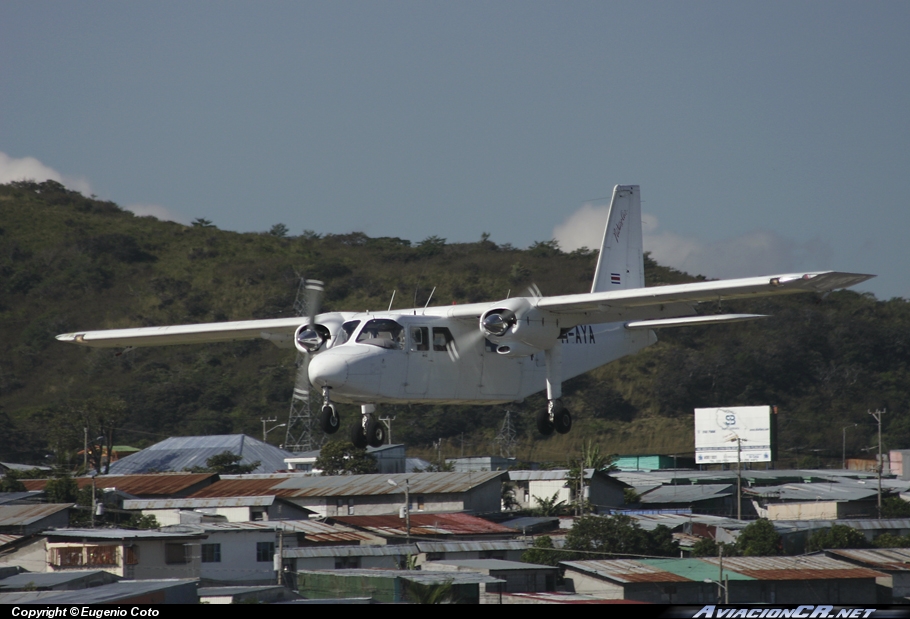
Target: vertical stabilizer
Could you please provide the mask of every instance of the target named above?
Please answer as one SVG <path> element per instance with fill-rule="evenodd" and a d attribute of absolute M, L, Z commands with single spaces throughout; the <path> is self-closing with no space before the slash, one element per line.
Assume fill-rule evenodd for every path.
<path fill-rule="evenodd" d="M 606 227 L 596 269 L 591 292 L 603 292 L 613 290 L 635 289 L 644 287 L 643 249 L 640 195 L 640 187 L 636 185 L 616 185 L 614 190 L 608 214 Z"/>

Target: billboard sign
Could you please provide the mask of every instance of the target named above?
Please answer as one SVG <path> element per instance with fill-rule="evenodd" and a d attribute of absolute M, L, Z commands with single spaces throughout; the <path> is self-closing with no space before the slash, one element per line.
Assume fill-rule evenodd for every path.
<path fill-rule="evenodd" d="M 774 460 L 776 448 L 776 417 L 771 406 L 752 406 L 750 407 L 727 407 L 695 409 L 695 440 L 696 464 L 734 463 L 738 461 L 745 462 L 769 462 Z M 741 440 L 741 452 L 738 457 L 737 438 Z"/>

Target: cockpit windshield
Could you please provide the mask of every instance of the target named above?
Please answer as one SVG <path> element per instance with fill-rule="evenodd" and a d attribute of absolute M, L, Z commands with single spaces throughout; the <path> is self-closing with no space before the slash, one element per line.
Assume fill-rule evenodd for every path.
<path fill-rule="evenodd" d="M 403 350 L 405 340 L 403 327 L 392 319 L 374 319 L 367 322 L 360 332 L 357 338 L 357 343 L 369 344 L 389 349 Z"/>
<path fill-rule="evenodd" d="M 354 320 L 346 322 L 342 325 L 342 330 L 339 334 L 339 342 L 335 345 L 341 345 L 345 343 L 349 340 L 351 336 L 354 332 L 361 321 L 357 320 Z"/>

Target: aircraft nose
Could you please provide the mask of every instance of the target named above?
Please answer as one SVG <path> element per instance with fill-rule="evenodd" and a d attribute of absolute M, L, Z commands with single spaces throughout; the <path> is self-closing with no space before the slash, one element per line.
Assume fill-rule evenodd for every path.
<path fill-rule="evenodd" d="M 334 355 L 327 351 L 311 358 L 308 369 L 309 380 L 314 386 L 321 387 L 339 388 L 343 386 L 347 380 L 348 376 L 348 364 L 344 357 L 338 355 Z"/>

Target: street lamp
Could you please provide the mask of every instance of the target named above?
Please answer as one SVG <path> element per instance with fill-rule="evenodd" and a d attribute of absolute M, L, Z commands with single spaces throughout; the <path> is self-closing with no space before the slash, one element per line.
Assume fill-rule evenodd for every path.
<path fill-rule="evenodd" d="M 405 478 L 404 494 L 405 492 L 405 507 L 404 507 L 406 523 L 406 540 L 409 545 L 410 541 L 410 512 L 409 489 L 409 480 Z M 389 484 L 396 487 L 400 487 L 400 485 L 391 478 L 387 480 Z"/>
<path fill-rule="evenodd" d="M 265 419 L 259 418 L 263 425 L 263 442 L 267 441 L 267 434 L 272 431 L 278 428 L 282 427 L 286 427 L 287 424 L 284 423 L 273 426 L 272 428 L 266 429 L 266 424 L 273 422 L 278 420 L 274 418 Z"/>
<path fill-rule="evenodd" d="M 741 443 L 746 439 L 741 439 L 739 436 L 734 434 L 731 438 L 727 439 L 728 442 L 737 442 L 737 515 L 737 519 L 741 521 L 741 500 L 741 479 L 742 481 L 741 472 L 742 468 L 741 463 Z"/>

